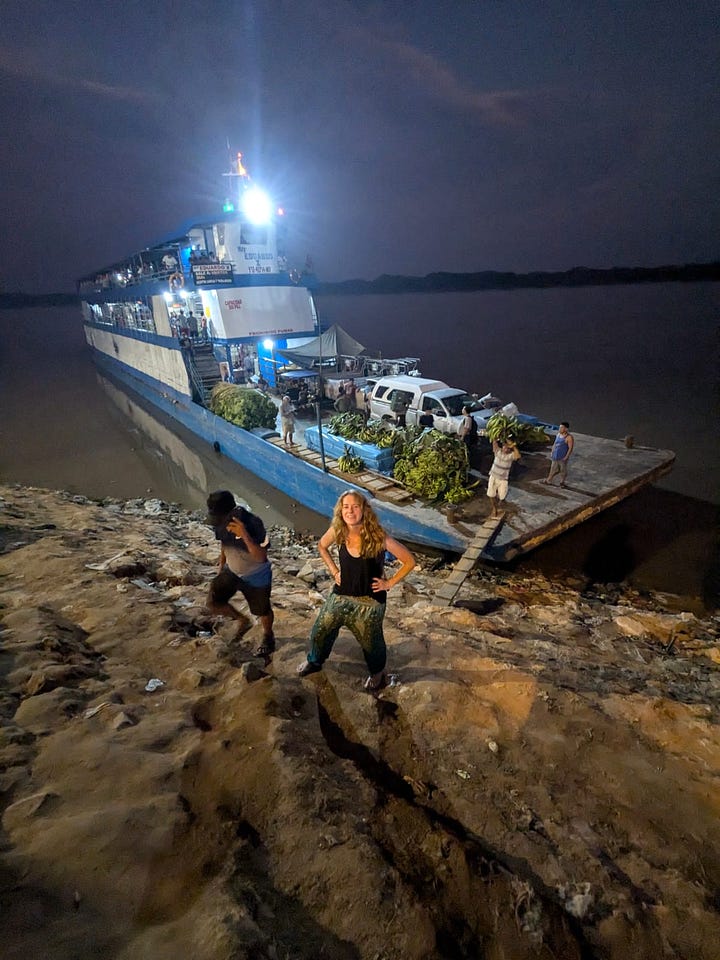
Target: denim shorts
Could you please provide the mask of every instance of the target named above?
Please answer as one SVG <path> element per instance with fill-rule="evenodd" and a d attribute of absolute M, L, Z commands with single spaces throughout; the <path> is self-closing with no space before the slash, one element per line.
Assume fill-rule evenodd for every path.
<path fill-rule="evenodd" d="M 251 578 L 242 578 L 233 573 L 226 565 L 220 573 L 214 577 L 210 584 L 210 594 L 213 600 L 219 603 L 227 603 L 237 592 L 241 592 L 247 602 L 251 613 L 255 616 L 265 616 L 271 612 L 271 605 L 270 601 L 272 580 L 271 569 L 267 573 L 263 571 Z M 262 585 L 256 585 L 259 580 Z M 268 582 L 262 584 L 263 579 Z"/>

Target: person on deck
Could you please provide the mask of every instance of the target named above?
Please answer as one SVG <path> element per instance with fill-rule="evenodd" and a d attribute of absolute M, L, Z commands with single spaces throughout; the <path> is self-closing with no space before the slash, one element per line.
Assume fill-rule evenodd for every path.
<path fill-rule="evenodd" d="M 331 652 L 342 626 L 351 630 L 362 649 L 369 673 L 364 685 L 369 692 L 380 691 L 386 684 L 385 669 L 387 657 L 383 628 L 387 592 L 403 579 L 415 566 L 415 559 L 406 547 L 386 534 L 369 502 L 358 491 L 347 491 L 337 500 L 330 527 L 319 541 L 319 552 L 335 583 L 332 591 L 321 607 L 310 635 L 311 647 L 306 659 L 297 668 L 298 675 L 305 677 L 320 670 Z M 390 579 L 384 576 L 385 551 L 389 552 L 402 564 Z M 333 544 L 337 549 L 337 561 L 330 552 Z"/>
<path fill-rule="evenodd" d="M 467 448 L 469 456 L 472 449 L 477 446 L 478 438 L 478 430 L 476 420 L 472 417 L 470 407 L 464 406 L 462 410 L 463 415 L 463 419 L 458 430 L 458 437 L 462 439 Z"/>
<path fill-rule="evenodd" d="M 391 412 L 395 414 L 395 421 L 397 426 L 402 427 L 406 427 L 406 417 L 412 395 L 406 391 L 399 390 L 395 390 L 392 397 L 390 407 Z"/>
<path fill-rule="evenodd" d="M 335 410 L 339 413 L 344 413 L 349 412 L 352 408 L 353 402 L 351 397 L 345 392 L 344 388 L 341 388 L 333 405 Z"/>
<path fill-rule="evenodd" d="M 211 580 L 208 596 L 208 605 L 212 611 L 239 619 L 243 616 L 228 602 L 237 592 L 241 592 L 248 604 L 250 612 L 260 620 L 264 637 L 254 655 L 269 658 L 275 650 L 275 639 L 273 629 L 274 615 L 270 601 L 272 581 L 272 567 L 267 555 L 268 539 L 262 520 L 243 507 L 237 506 L 231 491 L 219 490 L 210 494 L 207 499 L 208 523 L 214 530 L 215 538 L 220 541 L 219 573 Z"/>
<path fill-rule="evenodd" d="M 294 445 L 293 435 L 295 426 L 295 420 L 294 411 L 289 395 L 282 396 L 280 408 L 281 427 L 283 436 L 283 441 L 285 445 Z"/>
<path fill-rule="evenodd" d="M 574 438 L 569 432 L 569 422 L 561 422 L 551 452 L 551 462 L 548 477 L 540 482 L 551 485 L 555 474 L 560 473 L 560 487 L 564 488 L 566 484 L 568 462 L 574 448 Z"/>
<path fill-rule="evenodd" d="M 520 453 L 514 441 L 506 440 L 502 445 L 493 440 L 493 447 L 494 457 L 488 479 L 487 496 L 492 500 L 492 517 L 497 518 L 500 514 L 500 505 L 507 497 L 509 485 L 509 475 L 513 463 L 520 459 Z"/>

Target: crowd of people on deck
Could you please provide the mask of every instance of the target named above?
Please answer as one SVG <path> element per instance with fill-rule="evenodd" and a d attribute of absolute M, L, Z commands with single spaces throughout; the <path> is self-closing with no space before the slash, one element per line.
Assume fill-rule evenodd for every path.
<path fill-rule="evenodd" d="M 98 274 L 92 279 L 81 281 L 79 289 L 107 289 L 115 287 L 124 287 L 152 279 L 165 279 L 182 272 L 182 267 L 179 249 L 168 249 L 164 252 L 144 253 L 110 270 Z M 188 261 L 190 265 L 214 263 L 220 262 L 215 252 L 195 247 L 189 252 Z"/>

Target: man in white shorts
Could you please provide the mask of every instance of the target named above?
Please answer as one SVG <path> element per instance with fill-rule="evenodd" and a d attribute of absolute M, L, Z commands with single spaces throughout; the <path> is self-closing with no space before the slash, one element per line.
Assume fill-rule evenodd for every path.
<path fill-rule="evenodd" d="M 515 443 L 511 441 L 507 441 L 501 446 L 497 441 L 493 441 L 494 460 L 489 474 L 487 492 L 487 496 L 492 500 L 492 517 L 498 517 L 500 512 L 500 503 L 506 499 L 508 491 L 510 470 L 514 462 L 520 459 L 520 453 Z"/>

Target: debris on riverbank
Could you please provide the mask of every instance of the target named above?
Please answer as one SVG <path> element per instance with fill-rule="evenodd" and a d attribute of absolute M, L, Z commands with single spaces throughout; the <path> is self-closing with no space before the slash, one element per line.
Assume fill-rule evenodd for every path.
<path fill-rule="evenodd" d="M 205 589 L 217 562 L 218 548 L 202 518 L 156 500 L 94 502 L 68 494 L 5 485 L 0 488 L 1 792 L 0 900 L 7 957 L 112 956 L 119 959 L 339 958 L 371 960 L 489 957 L 715 958 L 719 939 L 720 837 L 717 784 L 720 767 L 720 622 L 680 610 L 673 598 L 610 587 L 583 591 L 582 585 L 479 569 L 467 580 L 453 608 L 437 607 L 431 597 L 451 568 L 424 560 L 389 598 L 386 627 L 393 684 L 376 697 L 363 692 L 364 664 L 354 639 L 343 632 L 324 671 L 305 681 L 295 675 L 315 613 L 330 585 L 313 541 L 282 527 L 271 531 L 278 650 L 269 664 L 252 657 L 260 627 L 210 616 L 204 608 Z"/>

